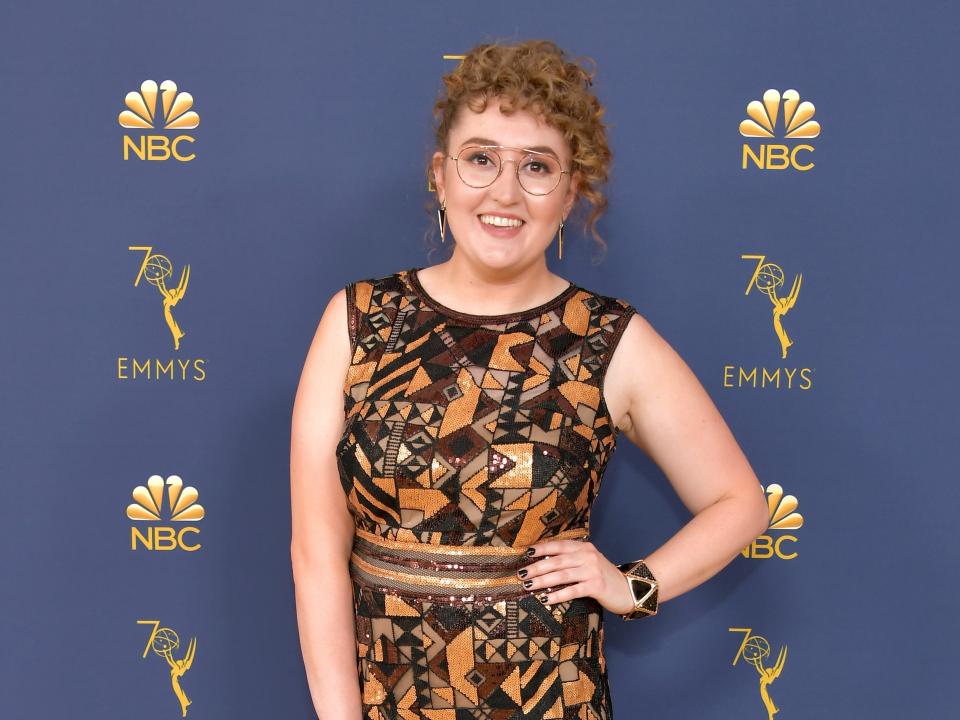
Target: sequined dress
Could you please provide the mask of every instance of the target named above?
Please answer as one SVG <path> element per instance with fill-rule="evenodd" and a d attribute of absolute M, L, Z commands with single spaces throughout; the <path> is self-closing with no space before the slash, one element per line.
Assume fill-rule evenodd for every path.
<path fill-rule="evenodd" d="M 383 277 L 356 281 L 346 287 L 352 360 L 343 388 L 347 423 L 337 448 L 340 477 L 357 530 L 350 568 L 353 582 L 358 671 L 365 719 L 426 718 L 433 720 L 545 718 L 611 719 L 612 710 L 603 651 L 603 608 L 594 598 L 579 598 L 545 607 L 515 574 L 517 569 L 533 560 L 523 554 L 528 545 L 551 538 L 588 539 L 591 508 L 618 437 L 602 395 L 603 374 L 634 308 L 622 300 L 593 293 L 573 284 L 544 305 L 508 315 L 483 316 L 461 313 L 440 304 L 423 290 L 414 268 Z"/>

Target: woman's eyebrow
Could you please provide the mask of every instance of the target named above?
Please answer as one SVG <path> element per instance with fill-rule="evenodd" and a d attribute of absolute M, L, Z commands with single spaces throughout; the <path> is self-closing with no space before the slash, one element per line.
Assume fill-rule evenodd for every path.
<path fill-rule="evenodd" d="M 493 140 L 487 138 L 473 137 L 462 142 L 460 147 L 477 144 L 478 145 L 499 146 L 500 144 Z M 555 151 L 548 146 L 537 146 L 533 147 L 522 148 L 524 149 L 551 155 L 559 160 L 559 157 Z"/>

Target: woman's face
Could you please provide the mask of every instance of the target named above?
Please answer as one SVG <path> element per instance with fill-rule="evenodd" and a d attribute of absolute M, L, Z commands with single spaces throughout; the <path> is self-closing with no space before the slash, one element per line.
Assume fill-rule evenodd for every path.
<path fill-rule="evenodd" d="M 537 196 L 526 192 L 519 183 L 515 167 L 523 156 L 519 151 L 498 151 L 504 161 L 500 175 L 492 184 L 480 189 L 463 184 L 457 172 L 456 162 L 439 151 L 433 155 L 433 169 L 439 201 L 446 204 L 446 224 L 456 241 L 456 251 L 471 261 L 491 269 L 517 269 L 544 262 L 544 253 L 553 241 L 561 222 L 569 213 L 576 198 L 576 177 L 564 173 L 557 188 L 547 195 Z M 556 155 L 563 170 L 571 169 L 571 151 L 562 134 L 528 111 L 517 111 L 508 116 L 501 113 L 499 100 L 493 97 L 482 114 L 463 106 L 459 111 L 449 135 L 449 156 L 457 156 L 464 147 L 471 145 L 500 145 L 512 148 L 537 148 Z M 489 216 L 518 219 L 523 223 L 518 227 L 497 227 L 485 222 Z"/>

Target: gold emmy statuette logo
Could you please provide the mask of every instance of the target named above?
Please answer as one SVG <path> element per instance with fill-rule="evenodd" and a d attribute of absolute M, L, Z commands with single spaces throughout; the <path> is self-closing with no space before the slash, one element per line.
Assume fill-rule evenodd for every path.
<path fill-rule="evenodd" d="M 748 138 L 771 139 L 776 137 L 782 100 L 782 136 L 787 139 L 812 139 L 819 136 L 821 127 L 818 121 L 812 119 L 815 113 L 815 106 L 809 101 L 800 101 L 799 93 L 791 88 L 782 94 L 774 89 L 768 89 L 763 95 L 763 101 L 754 100 L 748 103 L 746 110 L 748 117 L 740 123 L 739 130 L 741 135 Z M 814 167 L 814 162 L 802 162 L 797 158 L 800 152 L 813 153 L 814 147 L 808 144 L 797 144 L 792 148 L 783 144 L 762 143 L 757 152 L 745 142 L 742 149 L 742 169 L 747 169 L 749 160 L 756 167 L 763 170 L 780 170 L 791 168 L 800 171 L 807 171 Z"/>
<path fill-rule="evenodd" d="M 133 491 L 132 496 L 135 502 L 127 506 L 126 513 L 129 520 L 154 523 L 162 521 L 177 523 L 199 522 L 205 515 L 204 507 L 197 503 L 199 493 L 193 486 L 185 486 L 178 475 L 170 475 L 165 481 L 160 475 L 152 475 L 145 486 L 137 486 Z M 200 543 L 187 544 L 186 535 L 199 535 L 199 529 L 191 525 L 182 526 L 178 529 L 172 526 L 150 524 L 146 529 L 146 534 L 135 526 L 131 526 L 131 550 L 137 550 L 139 545 L 148 550 L 165 551 L 180 549 L 191 553 L 201 548 Z M 164 490 L 165 486 L 167 490 L 166 512 L 164 512 Z"/>
<path fill-rule="evenodd" d="M 141 84 L 140 91 L 131 91 L 125 96 L 126 109 L 119 114 L 118 121 L 123 128 L 137 130 L 161 129 L 165 131 L 190 130 L 199 127 L 200 117 L 193 109 L 193 96 L 188 92 L 179 92 L 176 83 L 171 80 L 165 80 L 158 86 L 154 80 L 146 80 Z M 159 161 L 173 158 L 183 163 L 195 159 L 195 154 L 184 154 L 180 148 L 181 143 L 194 143 L 194 138 L 185 134 L 176 135 L 172 140 L 165 135 L 145 134 L 135 140 L 128 135 L 124 135 L 123 150 L 124 159 L 128 160 L 131 152 L 141 160 Z M 158 94 L 161 103 L 158 107 Z"/>
<path fill-rule="evenodd" d="M 146 278 L 147 282 L 156 287 L 161 295 L 164 319 L 172 335 L 175 350 L 179 350 L 181 340 L 185 334 L 181 329 L 172 314 L 172 308 L 178 304 L 185 294 L 190 276 L 190 265 L 185 265 L 181 272 L 180 278 L 176 288 L 167 288 L 166 281 L 173 276 L 173 266 L 169 259 L 162 255 L 152 253 L 152 247 L 131 246 L 127 248 L 132 251 L 144 251 L 144 258 L 134 281 L 134 287 L 138 286 L 141 279 Z"/>
<path fill-rule="evenodd" d="M 785 495 L 782 487 L 775 483 L 769 485 L 765 490 L 769 514 L 768 530 L 776 531 L 776 535 L 762 534 L 740 552 L 743 557 L 755 559 L 769 559 L 773 557 L 786 560 L 794 559 L 799 554 L 795 551 L 788 553 L 783 548 L 787 543 L 796 544 L 797 536 L 782 531 L 801 529 L 804 521 L 803 516 L 797 511 L 798 501 L 794 495 Z"/>
<path fill-rule="evenodd" d="M 188 706 L 193 703 L 187 696 L 180 684 L 181 677 L 192 667 L 196 652 L 196 637 L 191 638 L 182 658 L 178 660 L 174 658 L 174 653 L 180 646 L 180 640 L 178 634 L 171 628 L 161 627 L 158 620 L 138 620 L 136 624 L 153 625 L 152 629 L 142 656 L 145 660 L 151 650 L 157 655 L 165 659 L 169 667 L 172 689 L 180 704 L 182 717 L 186 717 Z"/>
<path fill-rule="evenodd" d="M 781 267 L 773 263 L 767 263 L 765 255 L 743 254 L 740 259 L 756 261 L 756 266 L 747 284 L 745 295 L 749 295 L 752 289 L 758 288 L 771 302 L 771 317 L 774 333 L 778 340 L 781 359 L 787 358 L 789 348 L 794 345 L 794 340 L 789 337 L 783 325 L 783 318 L 796 304 L 802 282 L 802 273 L 795 276 L 788 294 L 783 297 L 782 290 L 785 284 L 785 274 Z M 813 368 L 801 367 L 769 369 L 765 367 L 746 367 L 734 364 L 725 364 L 723 368 L 723 388 L 751 388 L 797 389 L 808 390 L 812 388 Z"/>
<path fill-rule="evenodd" d="M 169 287 L 168 282 L 174 275 L 172 263 L 166 256 L 152 253 L 152 246 L 129 246 L 128 250 L 145 253 L 134 281 L 135 288 L 144 277 L 148 283 L 156 287 L 160 294 L 164 319 L 172 337 L 174 350 L 180 351 L 180 341 L 186 335 L 173 316 L 173 308 L 178 305 L 185 295 L 190 277 L 190 264 L 183 267 L 176 287 Z M 118 356 L 117 367 L 117 378 L 121 380 L 138 379 L 159 379 L 203 381 L 206 377 L 205 358 L 192 359 L 180 357 L 175 359 L 141 358 L 126 356 Z M 191 366 L 194 371 L 192 376 L 187 375 Z"/>
<path fill-rule="evenodd" d="M 749 295 L 750 291 L 755 287 L 767 296 L 772 305 L 772 322 L 775 333 L 779 340 L 782 359 L 786 359 L 788 350 L 794 343 L 788 336 L 782 324 L 782 318 L 795 306 L 802 282 L 802 273 L 795 276 L 789 292 L 785 297 L 779 297 L 776 292 L 784 286 L 785 279 L 783 270 L 776 264 L 764 262 L 766 256 L 760 255 L 741 255 L 741 259 L 756 260 L 756 268 L 747 285 L 745 295 Z"/>
<path fill-rule="evenodd" d="M 781 674 L 786 661 L 787 653 L 787 647 L 782 645 L 775 663 L 772 667 L 764 667 L 764 659 L 769 660 L 771 649 L 769 642 L 760 635 L 753 635 L 751 628 L 727 628 L 731 632 L 740 632 L 744 634 L 744 638 L 731 664 L 735 666 L 741 657 L 754 666 L 759 675 L 759 692 L 764 706 L 767 712 L 767 720 L 773 720 L 775 714 L 783 708 L 777 708 L 769 693 L 769 687 Z"/>

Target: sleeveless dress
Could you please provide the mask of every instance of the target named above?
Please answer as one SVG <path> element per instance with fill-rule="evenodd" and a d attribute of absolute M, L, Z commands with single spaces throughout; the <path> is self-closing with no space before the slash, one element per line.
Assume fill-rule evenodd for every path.
<path fill-rule="evenodd" d="M 469 315 L 443 306 L 424 292 L 414 268 L 383 277 L 355 281 L 346 287 L 352 360 L 344 385 L 346 425 L 336 451 L 341 481 L 357 529 L 350 567 L 353 587 L 358 670 L 365 720 L 424 718 L 432 720 L 548 718 L 611 719 L 612 709 L 603 650 L 603 607 L 593 598 L 579 598 L 546 606 L 516 577 L 516 569 L 537 559 L 525 557 L 526 546 L 552 538 L 588 539 L 591 508 L 618 437 L 601 392 L 605 370 L 634 308 L 624 301 L 572 285 L 550 301 L 521 312 L 492 316 Z"/>

